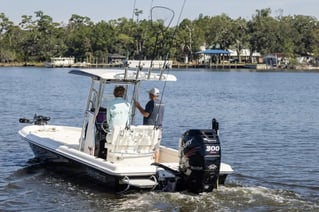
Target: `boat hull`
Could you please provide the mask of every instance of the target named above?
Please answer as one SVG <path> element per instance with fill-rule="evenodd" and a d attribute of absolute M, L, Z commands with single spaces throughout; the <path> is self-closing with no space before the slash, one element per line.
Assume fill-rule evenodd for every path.
<path fill-rule="evenodd" d="M 156 183 L 151 182 L 154 177 L 157 173 L 158 167 L 151 164 L 147 165 L 129 164 L 119 164 L 111 163 L 101 158 L 83 152 L 79 150 L 78 139 L 80 136 L 81 128 L 47 125 L 31 125 L 23 128 L 19 133 L 22 138 L 28 142 L 36 158 L 47 163 L 63 163 L 68 166 L 70 164 L 75 166 L 93 179 L 105 184 L 112 189 L 114 188 L 118 191 L 126 190 L 128 185 L 128 181 L 132 181 L 140 179 L 149 179 L 149 182 L 144 184 L 137 184 L 131 183 L 133 188 L 135 184 L 139 188 L 143 188 L 152 189 L 156 187 Z M 161 146 L 160 149 L 160 163 L 164 164 L 177 171 L 179 163 L 178 151 L 169 147 Z M 221 165 L 219 177 L 219 184 L 223 184 L 228 174 L 231 174 L 233 171 L 229 165 L 222 163 Z"/>
<path fill-rule="evenodd" d="M 40 161 L 41 163 L 50 164 L 54 164 L 56 169 L 63 170 L 63 172 L 70 172 L 67 174 L 76 175 L 80 173 L 82 177 L 84 174 L 89 177 L 93 180 L 103 184 L 107 189 L 109 191 L 120 192 L 128 190 L 129 186 L 125 183 L 121 183 L 123 179 L 127 179 L 128 177 L 119 176 L 115 175 L 108 174 L 100 170 L 93 167 L 87 165 L 71 158 L 68 158 L 46 148 L 42 146 L 39 146 L 29 141 L 29 144 L 35 156 L 36 161 Z M 129 180 L 130 179 L 134 179 L 145 178 L 144 174 L 143 176 L 130 176 Z M 148 176 L 151 177 L 152 175 Z"/>
<path fill-rule="evenodd" d="M 33 143 L 34 142 L 29 141 L 30 148 L 31 148 L 34 154 L 36 159 L 40 160 L 41 162 L 58 163 L 67 163 L 71 161 L 66 158 L 47 149 L 43 147 Z"/>

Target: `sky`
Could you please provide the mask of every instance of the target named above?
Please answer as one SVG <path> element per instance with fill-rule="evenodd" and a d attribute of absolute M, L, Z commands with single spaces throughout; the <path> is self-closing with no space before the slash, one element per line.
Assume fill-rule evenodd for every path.
<path fill-rule="evenodd" d="M 21 15 L 30 15 L 35 17 L 34 12 L 41 11 L 46 15 L 52 17 L 54 22 L 63 23 L 67 23 L 73 14 L 89 17 L 95 23 L 103 20 L 107 21 L 117 19 L 123 17 L 132 18 L 134 5 L 136 9 L 144 11 L 140 16 L 140 19 L 148 19 L 150 16 L 150 7 L 156 5 L 165 6 L 175 11 L 175 20 L 177 24 L 179 20 L 186 18 L 193 20 L 198 18 L 200 14 L 207 16 L 213 16 L 225 14 L 234 19 L 241 17 L 249 20 L 252 16 L 256 14 L 256 10 L 270 8 L 272 12 L 272 16 L 304 15 L 316 17 L 319 21 L 319 0 L 231 0 L 53 0 L 0 0 L 0 13 L 4 13 L 10 20 L 17 24 L 22 20 Z"/>

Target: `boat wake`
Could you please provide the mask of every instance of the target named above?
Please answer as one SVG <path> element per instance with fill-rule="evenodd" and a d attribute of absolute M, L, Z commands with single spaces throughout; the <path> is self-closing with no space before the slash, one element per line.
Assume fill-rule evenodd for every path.
<path fill-rule="evenodd" d="M 254 180 L 258 181 L 252 177 L 235 174 L 226 185 L 219 186 L 213 193 L 209 192 L 204 192 L 197 195 L 187 192 L 146 192 L 131 191 L 127 193 L 119 195 L 111 191 L 108 192 L 106 187 L 89 180 L 86 175 L 82 175 L 75 167 L 66 166 L 62 164 L 56 164 L 40 163 L 35 159 L 28 161 L 28 166 L 20 169 L 10 176 L 9 182 L 6 187 L 9 195 L 4 201 L 5 205 L 13 205 L 20 207 L 25 203 L 29 209 L 34 208 L 35 200 L 30 200 L 35 197 L 40 201 L 54 195 L 57 202 L 69 205 L 71 200 L 66 200 L 62 197 L 67 194 L 76 198 L 86 199 L 86 201 L 72 208 L 76 210 L 84 208 L 90 209 L 90 205 L 95 205 L 95 208 L 105 209 L 107 207 L 109 211 L 217 211 L 230 211 L 234 210 L 239 211 L 256 211 L 260 210 L 275 211 L 279 210 L 288 211 L 314 211 L 319 210 L 318 201 L 303 197 L 297 193 L 286 189 L 273 189 L 262 186 L 250 185 L 242 185 L 243 179 Z M 41 196 L 42 190 L 46 190 L 45 196 Z M 53 208 L 55 204 L 48 204 L 48 208 Z M 57 192 L 61 193 L 60 197 L 55 196 Z M 85 204 L 87 200 L 91 203 L 89 205 Z"/>
<path fill-rule="evenodd" d="M 288 211 L 294 210 L 297 211 L 314 211 L 319 209 L 319 205 L 317 203 L 306 200 L 297 194 L 293 192 L 285 190 L 271 189 L 264 187 L 245 187 L 232 184 L 228 184 L 225 186 L 220 186 L 214 193 L 203 193 L 199 195 L 191 195 L 188 193 L 157 193 L 153 192 L 146 194 L 141 194 L 137 196 L 134 194 L 127 195 L 127 201 L 120 208 L 121 211 L 139 210 L 144 211 L 217 211 L 230 211 L 234 210 L 239 211 L 256 211 L 260 210 L 275 211 L 279 210 Z"/>
<path fill-rule="evenodd" d="M 316 185 L 312 185 L 309 181 L 307 184 L 303 184 L 298 181 L 299 182 L 294 182 L 287 180 L 285 181 L 281 179 L 281 181 L 276 181 L 275 179 L 269 178 L 266 179 L 262 177 L 250 176 L 239 173 L 237 173 L 232 175 L 229 181 L 238 186 L 243 187 L 253 187 L 258 186 L 272 189 L 276 190 L 285 191 L 293 193 L 297 194 L 296 195 L 301 197 L 302 196 L 298 194 L 307 194 L 307 196 L 302 198 L 306 198 L 314 202 L 318 202 L 319 198 L 319 187 Z"/>

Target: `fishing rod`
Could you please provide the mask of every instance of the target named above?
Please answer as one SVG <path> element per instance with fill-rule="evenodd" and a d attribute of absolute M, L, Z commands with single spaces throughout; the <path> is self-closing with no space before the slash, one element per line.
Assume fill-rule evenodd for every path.
<path fill-rule="evenodd" d="M 183 3 L 181 9 L 179 13 L 179 17 L 178 17 L 175 29 L 173 32 L 172 37 L 173 39 L 171 43 L 170 44 L 168 49 L 170 49 L 172 46 L 173 45 L 175 36 L 178 29 L 178 26 L 180 22 L 182 14 L 183 13 L 186 2 L 186 0 L 183 0 Z M 169 56 L 169 52 L 168 50 L 166 56 L 164 60 L 164 65 L 162 69 L 161 68 L 160 78 L 161 80 L 163 73 L 163 71 L 166 67 L 167 69 L 167 63 Z M 168 72 L 169 74 L 169 71 Z"/>
<path fill-rule="evenodd" d="M 164 34 L 165 30 L 168 33 L 166 35 L 169 36 L 170 34 L 168 29 L 174 19 L 175 13 L 172 9 L 166 7 L 158 6 L 154 6 L 151 10 L 151 23 L 153 23 L 153 13 L 152 13 L 154 8 L 158 8 L 165 9 L 171 12 L 172 16 L 166 29 L 162 30 L 163 36 L 162 42 L 169 41 L 168 44 L 166 51 L 166 54 L 164 58 L 164 62 L 162 67 L 160 68 L 159 79 L 160 80 L 162 80 L 163 74 L 166 69 L 168 75 L 170 71 L 168 67 L 169 51 L 173 45 L 176 40 L 174 39 L 178 29 L 178 25 L 179 25 L 186 2 L 186 0 L 183 0 L 183 2 L 176 24 L 175 28 L 171 36 L 169 39 L 165 39 L 165 32 Z M 160 107 L 162 107 L 163 97 L 165 92 L 167 81 L 167 79 L 165 79 L 164 84 L 162 88 L 162 96 L 161 94 L 159 105 L 155 122 L 155 126 L 156 126 L 158 121 L 159 115 Z M 155 49 L 156 48 L 160 45 L 155 45 Z M 158 33 L 156 38 L 157 39 L 158 37 Z M 153 55 L 153 60 L 155 55 Z M 149 73 L 150 75 L 150 71 L 149 69 Z M 152 60 L 151 63 L 152 65 Z"/>
<path fill-rule="evenodd" d="M 153 61 L 155 57 L 159 55 L 159 46 L 163 47 L 164 51 L 169 51 L 170 47 L 171 46 L 167 46 L 166 50 L 165 47 L 165 43 L 167 43 L 163 41 L 170 41 L 170 39 L 165 39 L 168 38 L 169 38 L 169 28 L 175 16 L 175 11 L 167 7 L 159 6 L 153 6 L 151 9 L 151 21 L 152 27 L 156 28 L 154 27 L 155 23 L 157 23 L 160 33 L 159 33 L 155 30 L 154 29 L 155 37 L 155 43 L 152 55 L 152 58 L 150 66 L 148 73 L 148 77 L 149 79 L 153 66 Z M 157 22 L 154 21 L 154 19 L 153 15 L 155 10 L 166 10 L 171 16 L 169 19 L 167 26 L 165 27 L 164 22 L 165 24 L 165 20 L 157 20 Z M 166 68 L 166 57 L 165 57 L 163 65 L 160 69 L 160 73 L 163 73 L 162 72 L 163 68 Z M 162 36 L 162 41 L 160 41 L 160 36 Z M 161 80 L 161 74 L 159 79 Z M 163 21 L 163 23 L 160 22 Z"/>
<path fill-rule="evenodd" d="M 175 11 L 167 7 L 163 6 L 156 6 L 158 5 L 153 6 L 153 0 L 151 1 L 150 18 L 151 28 L 153 28 L 152 32 L 155 39 L 153 47 L 151 51 L 151 58 L 150 65 L 146 74 L 147 78 L 150 79 L 151 75 L 154 65 L 154 59 L 160 55 L 160 53 L 165 53 L 164 57 L 164 61 L 162 65 L 159 70 L 159 80 L 162 80 L 164 71 L 168 69 L 167 75 L 169 72 L 169 66 L 168 61 L 170 53 L 169 52 L 172 47 L 175 43 L 175 37 L 186 2 L 186 0 L 183 1 L 179 14 L 176 25 L 173 31 L 170 31 L 170 27 L 175 17 Z M 163 101 L 164 92 L 166 87 L 167 80 L 166 78 L 164 84 L 162 88 L 162 95 L 160 98 L 160 107 L 158 107 L 157 115 L 155 123 L 155 126 L 158 120 L 158 114 Z M 136 74 L 136 78 L 137 80 L 139 75 L 143 68 L 141 65 L 141 60 L 142 58 L 140 53 L 139 55 L 139 63 L 137 67 Z M 133 9 L 132 20 L 133 20 L 137 10 L 136 7 L 136 0 L 134 0 L 134 5 Z M 135 110 L 132 110 L 132 115 L 131 120 L 133 121 L 135 114 Z M 134 86 L 134 94 L 137 94 L 138 87 Z M 161 18 L 155 16 L 158 10 Z M 166 13 L 166 17 L 162 17 L 164 13 Z M 139 98 L 134 96 L 133 100 Z"/>

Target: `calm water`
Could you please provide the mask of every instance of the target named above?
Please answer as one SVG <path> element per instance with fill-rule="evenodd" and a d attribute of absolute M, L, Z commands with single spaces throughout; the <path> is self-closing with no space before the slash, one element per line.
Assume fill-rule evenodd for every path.
<path fill-rule="evenodd" d="M 202 70 L 172 71 L 178 78 L 177 82 L 167 83 L 164 91 L 165 113 L 163 143 L 177 148 L 179 136 L 186 130 L 192 128 L 209 128 L 212 117 L 217 118 L 220 123 L 220 133 L 223 151 L 223 161 L 231 164 L 236 173 L 227 179 L 227 184 L 212 193 L 195 196 L 185 193 L 160 193 L 152 192 L 117 195 L 106 192 L 98 185 L 88 181 L 79 174 L 69 174 L 56 167 L 46 167 L 33 161 L 33 155 L 27 143 L 18 136 L 17 131 L 24 125 L 17 123 L 20 117 L 32 118 L 35 113 L 52 117 L 50 124 L 61 124 L 81 126 L 82 115 L 90 82 L 87 78 L 68 74 L 66 69 L 20 68 L 0 68 L 0 106 L 1 112 L 0 133 L 0 211 L 169 211 L 173 212 L 196 211 L 319 211 L 319 73 L 262 73 L 243 71 L 214 72 Z M 140 98 L 142 103 L 146 101 L 146 90 L 155 85 L 162 89 L 164 85 L 150 83 L 143 85 Z"/>

